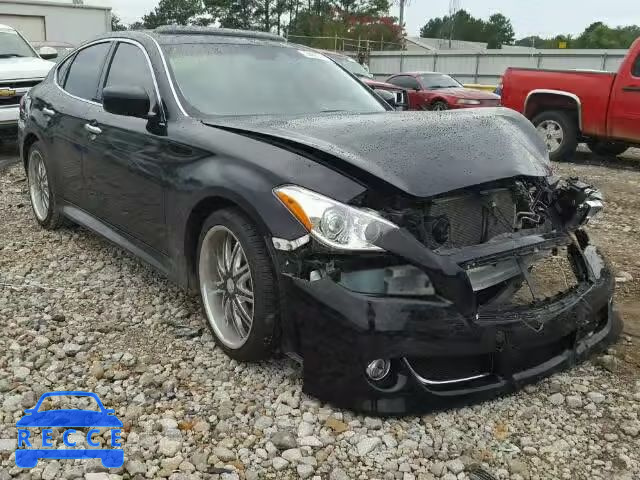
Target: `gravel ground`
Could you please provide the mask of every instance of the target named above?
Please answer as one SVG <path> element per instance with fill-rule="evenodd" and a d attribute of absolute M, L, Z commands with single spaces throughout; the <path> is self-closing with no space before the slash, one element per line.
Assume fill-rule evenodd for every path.
<path fill-rule="evenodd" d="M 596 165 L 557 164 L 559 175 L 578 175 L 600 186 L 608 197 L 607 210 L 590 228 L 610 256 L 619 275 L 618 301 L 626 316 L 627 332 L 619 344 L 605 355 L 502 399 L 470 407 L 423 416 L 380 420 L 337 410 L 301 393 L 301 369 L 290 360 L 281 359 L 254 365 L 237 364 L 217 349 L 205 328 L 197 300 L 172 285 L 131 256 L 84 229 L 72 227 L 53 232 L 43 231 L 33 220 L 22 170 L 17 165 L 0 171 L 0 439 L 0 480 L 14 477 L 51 480 L 55 478 L 104 480 L 153 478 L 188 479 L 206 478 L 243 479 L 273 478 L 445 480 L 466 479 L 476 464 L 501 479 L 640 479 L 640 364 L 638 360 L 640 261 L 635 249 L 640 234 L 640 172 L 622 160 L 611 167 L 597 166 L 598 161 L 583 153 L 580 158 Z M 125 424 L 125 467 L 108 471 L 96 461 L 43 461 L 27 473 L 14 466 L 15 424 L 23 409 L 32 407 L 41 393 L 52 390 L 94 390 Z"/>

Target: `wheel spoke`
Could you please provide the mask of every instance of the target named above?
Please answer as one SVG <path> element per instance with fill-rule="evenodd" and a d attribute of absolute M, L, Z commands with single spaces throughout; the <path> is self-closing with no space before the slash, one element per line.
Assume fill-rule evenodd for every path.
<path fill-rule="evenodd" d="M 240 243 L 236 241 L 234 244 L 229 258 L 228 271 L 233 275 L 238 258 L 241 253 Z"/>
<path fill-rule="evenodd" d="M 241 338 L 245 338 L 248 334 L 248 328 L 250 328 L 250 323 L 247 325 L 245 325 L 245 321 L 244 313 L 235 300 L 232 305 L 233 313 L 233 318 L 235 325 L 237 331 Z"/>
<path fill-rule="evenodd" d="M 225 272 L 230 272 L 231 260 L 232 252 L 233 248 L 231 235 L 227 234 L 225 236 L 223 250 L 223 263 Z"/>
<path fill-rule="evenodd" d="M 233 303 L 235 309 L 238 314 L 238 318 L 241 322 L 245 330 L 250 328 L 252 323 L 252 316 L 247 312 L 242 303 L 235 299 Z"/>

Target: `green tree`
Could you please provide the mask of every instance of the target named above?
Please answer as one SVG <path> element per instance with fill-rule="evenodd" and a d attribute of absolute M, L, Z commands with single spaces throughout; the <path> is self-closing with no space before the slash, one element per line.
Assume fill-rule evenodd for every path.
<path fill-rule="evenodd" d="M 510 20 L 503 15 L 498 13 L 491 16 L 488 21 L 474 17 L 465 10 L 460 10 L 452 17 L 448 16 L 432 18 L 421 29 L 420 36 L 430 38 L 450 38 L 458 40 L 487 43 L 489 48 L 500 48 L 504 44 L 513 44 L 515 38 L 515 34 Z"/>
<path fill-rule="evenodd" d="M 122 31 L 127 29 L 127 26 L 122 23 L 120 18 L 117 14 L 112 12 L 111 19 L 111 30 L 114 31 Z"/>
<path fill-rule="evenodd" d="M 201 0 L 160 0 L 158 6 L 151 12 L 143 16 L 142 20 L 145 28 L 154 28 L 158 26 L 170 24 L 187 25 L 198 24 L 200 21 L 197 16 L 204 14 L 204 8 Z"/>
<path fill-rule="evenodd" d="M 488 42 L 486 24 L 482 19 L 475 18 L 465 10 L 459 10 L 453 17 L 447 16 L 431 19 L 421 29 L 420 36 L 428 38 L 451 38 L 459 40 L 479 42 Z"/>
<path fill-rule="evenodd" d="M 504 45 L 509 45 L 513 44 L 515 37 L 515 33 L 510 20 L 500 13 L 498 13 L 491 16 L 485 25 L 485 29 L 488 46 L 489 49 L 500 49 Z"/>

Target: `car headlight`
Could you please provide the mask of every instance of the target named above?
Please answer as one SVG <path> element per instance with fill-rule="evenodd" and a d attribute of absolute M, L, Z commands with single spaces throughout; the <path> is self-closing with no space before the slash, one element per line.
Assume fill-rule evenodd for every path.
<path fill-rule="evenodd" d="M 458 99 L 457 102 L 457 104 L 462 105 L 480 105 L 481 103 L 482 102 L 478 100 L 464 99 Z"/>
<path fill-rule="evenodd" d="M 275 188 L 274 193 L 284 205 L 300 222 L 309 232 L 311 236 L 323 244 L 334 249 L 354 251 L 383 251 L 373 243 L 384 233 L 399 227 L 374 212 L 353 207 L 301 187 L 289 185 Z"/>

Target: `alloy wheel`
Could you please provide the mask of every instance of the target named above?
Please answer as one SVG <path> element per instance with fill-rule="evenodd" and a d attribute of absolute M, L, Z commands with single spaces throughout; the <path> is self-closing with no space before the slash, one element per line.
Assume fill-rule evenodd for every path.
<path fill-rule="evenodd" d="M 209 230 L 202 241 L 200 254 L 199 267 L 200 288 L 207 318 L 218 339 L 226 346 L 232 349 L 237 349 L 243 346 L 249 336 L 253 324 L 254 308 L 254 293 L 251 272 L 245 253 L 237 237 L 227 228 L 221 225 L 216 225 Z"/>
<path fill-rule="evenodd" d="M 28 174 L 30 197 L 34 212 L 38 220 L 42 222 L 47 218 L 50 204 L 50 192 L 47 172 L 42 154 L 39 150 L 35 149 L 30 153 L 28 167 Z"/>
<path fill-rule="evenodd" d="M 543 120 L 537 127 L 538 133 L 545 143 L 550 154 L 551 153 L 555 153 L 562 145 L 564 138 L 564 132 L 562 126 L 557 122 L 553 120 Z"/>

